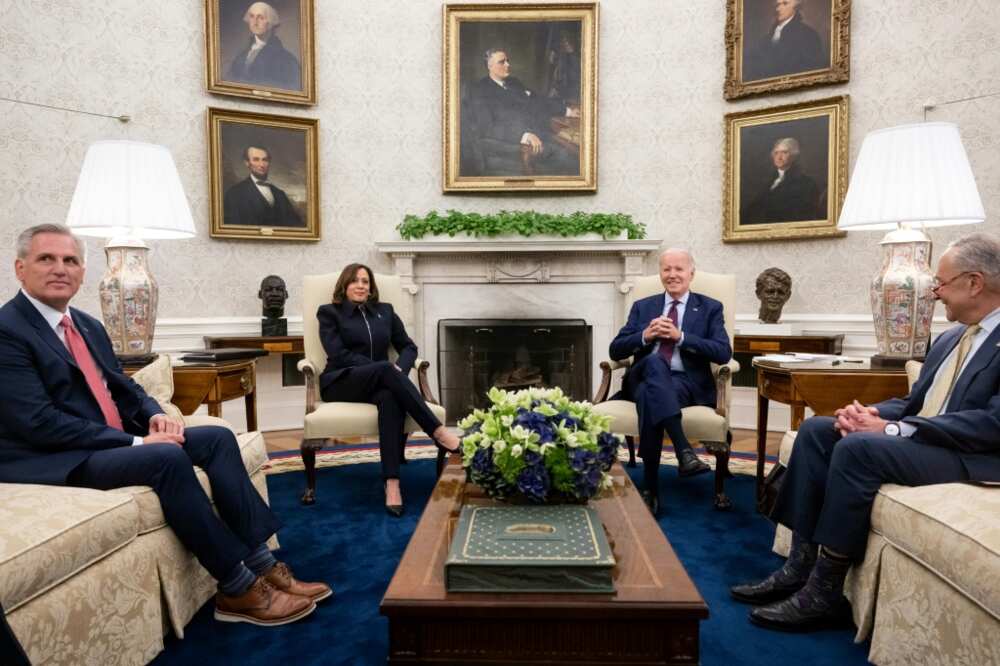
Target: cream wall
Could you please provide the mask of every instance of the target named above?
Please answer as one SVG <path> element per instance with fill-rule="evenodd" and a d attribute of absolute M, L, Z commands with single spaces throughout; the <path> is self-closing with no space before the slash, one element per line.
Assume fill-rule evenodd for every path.
<path fill-rule="evenodd" d="M 249 102 L 205 93 L 203 1 L 69 0 L 0 0 L 0 96 L 133 117 L 131 124 L 0 101 L 0 140 L 5 168 L 0 181 L 0 201 L 4 201 L 0 242 L 0 265 L 12 265 L 16 232 L 31 223 L 64 221 L 86 146 L 96 139 L 125 137 L 161 143 L 173 150 L 199 231 L 191 241 L 153 242 L 152 268 L 161 286 L 160 320 L 182 326 L 243 317 L 246 325 L 260 314 L 257 287 L 264 274 L 280 273 L 292 288 L 286 314 L 301 315 L 299 286 L 302 274 L 335 270 L 351 260 L 369 261 L 380 271 L 389 268 L 373 241 L 391 239 L 404 214 L 451 208 L 481 211 L 528 208 L 550 211 L 624 211 L 647 225 L 650 237 L 692 246 L 702 268 L 734 271 L 739 275 L 738 311 L 746 316 L 757 312 L 752 280 L 762 269 L 775 264 L 793 275 L 796 291 L 785 312 L 832 322 L 826 315 L 865 315 L 867 282 L 876 265 L 877 233 L 859 232 L 834 240 L 723 245 L 720 240 L 724 113 L 846 93 L 851 95 L 851 164 L 868 130 L 922 120 L 922 103 L 931 97 L 940 101 L 1000 91 L 1000 4 L 995 0 L 854 0 L 852 23 L 852 80 L 849 84 L 732 103 L 722 100 L 725 4 L 722 0 L 605 0 L 601 1 L 599 80 L 599 192 L 595 195 L 547 196 L 443 196 L 440 191 L 441 2 L 437 0 L 315 0 L 319 103 L 311 108 Z M 320 119 L 321 241 L 313 244 L 209 239 L 206 115 L 209 106 L 297 115 Z M 985 230 L 1000 232 L 1000 96 L 931 110 L 927 118 L 959 122 L 987 211 Z M 90 241 L 92 267 L 76 304 L 97 313 L 96 286 L 104 267 L 99 241 Z M 10 269 L 0 270 L 0 294 L 5 299 L 18 288 Z M 933 231 L 937 248 L 969 228 Z"/>

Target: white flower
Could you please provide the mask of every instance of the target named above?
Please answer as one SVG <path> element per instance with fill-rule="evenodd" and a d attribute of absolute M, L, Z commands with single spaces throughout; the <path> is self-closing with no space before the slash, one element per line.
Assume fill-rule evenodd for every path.
<path fill-rule="evenodd" d="M 555 444 L 549 442 L 541 445 L 539 450 L 544 457 L 547 453 L 557 448 Z"/>
<path fill-rule="evenodd" d="M 511 456 L 516 458 L 521 456 L 523 452 L 523 447 L 520 445 L 513 445 L 511 448 Z"/>
<path fill-rule="evenodd" d="M 506 441 L 500 440 L 494 440 L 492 446 L 493 450 L 497 453 L 502 453 L 506 449 L 507 445 Z"/>
<path fill-rule="evenodd" d="M 512 415 L 503 415 L 500 420 L 502 425 L 509 428 L 512 425 L 514 418 Z"/>
<path fill-rule="evenodd" d="M 577 448 L 580 444 L 577 438 L 577 433 L 573 432 L 567 432 L 565 439 L 566 445 L 570 448 Z"/>
<path fill-rule="evenodd" d="M 606 473 L 602 473 L 602 476 L 600 484 L 600 488 L 605 490 L 613 488 L 613 481 L 611 476 Z"/>

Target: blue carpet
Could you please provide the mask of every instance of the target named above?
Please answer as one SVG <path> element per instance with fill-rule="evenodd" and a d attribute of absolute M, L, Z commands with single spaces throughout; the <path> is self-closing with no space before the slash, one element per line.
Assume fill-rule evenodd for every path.
<path fill-rule="evenodd" d="M 385 664 L 387 646 L 387 621 L 379 615 L 378 605 L 434 485 L 434 466 L 432 460 L 411 461 L 402 471 L 406 514 L 399 520 L 384 514 L 379 465 L 373 463 L 319 469 L 316 506 L 303 507 L 297 502 L 304 481 L 301 473 L 274 474 L 267 479 L 272 505 L 286 525 L 278 534 L 283 548 L 276 554 L 307 580 L 325 580 L 335 587 L 336 596 L 320 604 L 311 617 L 294 624 L 273 628 L 214 622 L 211 601 L 192 620 L 182 641 L 168 636 L 166 649 L 153 663 L 162 666 L 201 663 L 273 666 L 284 664 Z M 757 629 L 747 621 L 748 607 L 729 600 L 728 585 L 762 577 L 781 564 L 781 559 L 769 552 L 773 531 L 769 522 L 753 511 L 753 476 L 737 476 L 726 483 L 735 504 L 730 512 L 718 512 L 711 509 L 712 474 L 679 481 L 674 467 L 661 468 L 663 515 L 659 523 L 710 608 L 710 618 L 701 624 L 701 663 L 707 665 L 808 663 L 812 666 L 866 664 L 868 644 L 853 644 L 853 630 L 827 631 L 804 635 L 785 634 Z"/>

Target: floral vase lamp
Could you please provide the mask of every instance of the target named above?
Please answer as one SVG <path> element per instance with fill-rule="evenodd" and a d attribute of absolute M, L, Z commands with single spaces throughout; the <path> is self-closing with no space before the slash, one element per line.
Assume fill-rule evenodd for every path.
<path fill-rule="evenodd" d="M 78 235 L 110 238 L 106 246 L 107 271 L 98 286 L 104 322 L 116 354 L 123 363 L 142 363 L 150 360 L 157 313 L 158 287 L 148 267 L 148 248 L 143 239 L 168 239 L 187 238 L 195 235 L 194 224 L 175 164 L 168 149 L 162 146 L 134 141 L 98 141 L 88 148 L 67 218 L 67 225 Z"/>
<path fill-rule="evenodd" d="M 909 359 L 922 359 L 928 351 L 935 300 L 932 290 L 933 276 L 930 268 L 931 241 L 921 228 L 984 222 L 985 213 L 957 126 L 950 123 L 935 122 L 899 126 L 873 131 L 866 136 L 854 169 L 837 228 L 856 230 L 889 230 L 880 243 L 882 250 L 881 267 L 871 282 L 870 297 L 877 342 L 877 354 L 871 358 L 873 366 L 902 366 Z"/>

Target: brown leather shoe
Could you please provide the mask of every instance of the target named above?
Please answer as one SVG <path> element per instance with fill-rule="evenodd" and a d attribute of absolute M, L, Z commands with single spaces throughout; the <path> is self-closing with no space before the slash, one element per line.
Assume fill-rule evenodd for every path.
<path fill-rule="evenodd" d="M 264 579 L 272 586 L 286 593 L 309 598 L 316 602 L 323 600 L 333 595 L 333 591 L 327 584 L 320 582 L 305 582 L 295 579 L 290 568 L 284 562 L 278 562 L 265 574 Z"/>
<path fill-rule="evenodd" d="M 239 596 L 228 596 L 218 593 L 216 599 L 215 619 L 224 622 L 246 622 L 262 626 L 277 626 L 294 622 L 308 615 L 317 608 L 311 598 L 290 594 L 274 588 L 262 577 L 258 577 L 248 591 Z"/>

